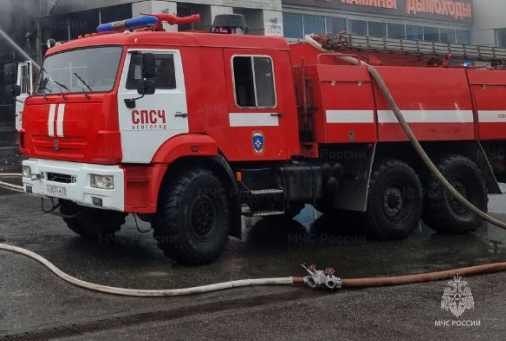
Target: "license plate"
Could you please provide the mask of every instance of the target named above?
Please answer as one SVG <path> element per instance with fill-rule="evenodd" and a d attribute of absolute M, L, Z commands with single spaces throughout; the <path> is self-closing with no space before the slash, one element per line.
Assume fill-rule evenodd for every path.
<path fill-rule="evenodd" d="M 50 195 L 56 196 L 63 197 L 67 196 L 67 188 L 58 186 L 47 185 L 47 193 Z"/>

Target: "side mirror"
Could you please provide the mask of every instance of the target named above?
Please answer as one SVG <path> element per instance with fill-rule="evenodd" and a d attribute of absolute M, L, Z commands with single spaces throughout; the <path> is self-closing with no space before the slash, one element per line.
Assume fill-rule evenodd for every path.
<path fill-rule="evenodd" d="M 137 90 L 140 95 L 153 95 L 155 92 L 156 88 L 154 79 L 146 79 L 139 81 Z"/>
<path fill-rule="evenodd" d="M 17 69 L 18 67 L 16 63 L 8 63 L 10 64 L 5 64 L 4 69 L 4 73 L 5 85 L 10 86 L 15 85 L 17 81 Z"/>
<path fill-rule="evenodd" d="M 145 53 L 143 54 L 142 55 L 142 78 L 147 79 L 152 79 L 156 77 L 156 59 L 154 54 L 150 53 Z"/>
<path fill-rule="evenodd" d="M 13 84 L 15 85 L 7 85 L 5 89 L 6 93 L 10 93 L 12 96 L 16 98 L 16 97 L 20 96 L 21 92 L 21 88 L 19 85 Z"/>
<path fill-rule="evenodd" d="M 155 92 L 156 88 L 156 84 L 154 79 L 143 79 L 138 82 L 137 92 L 141 95 L 140 97 L 132 99 L 125 99 L 124 101 L 127 107 L 127 108 L 132 109 L 136 107 L 136 101 L 143 98 L 147 95 L 153 95 Z"/>

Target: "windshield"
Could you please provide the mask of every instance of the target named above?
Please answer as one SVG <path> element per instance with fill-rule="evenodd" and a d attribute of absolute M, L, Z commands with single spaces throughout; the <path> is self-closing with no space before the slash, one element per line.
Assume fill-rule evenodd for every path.
<path fill-rule="evenodd" d="M 45 60 L 44 65 L 40 73 L 39 79 L 36 90 L 37 94 L 51 94 L 63 92 L 72 93 L 95 92 L 108 92 L 112 90 L 114 86 L 122 53 L 122 47 L 101 47 L 75 50 L 61 53 L 50 56 Z"/>

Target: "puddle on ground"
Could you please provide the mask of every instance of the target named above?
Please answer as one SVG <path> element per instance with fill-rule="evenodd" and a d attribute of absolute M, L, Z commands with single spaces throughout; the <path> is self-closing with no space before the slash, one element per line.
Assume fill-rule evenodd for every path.
<path fill-rule="evenodd" d="M 115 239 L 97 242 L 77 237 L 68 230 L 61 219 L 36 212 L 36 199 L 21 195 L 10 200 L 6 205 L 12 205 L 12 209 L 31 206 L 29 214 L 14 215 L 2 225 L 2 235 L 8 242 L 40 253 L 71 274 L 83 279 L 108 285 L 158 289 L 194 286 L 239 279 L 306 275 L 300 263 L 315 264 L 320 268 L 334 267 L 341 278 L 349 278 L 408 274 L 462 267 L 506 260 L 506 232 L 485 223 L 475 234 L 461 235 L 439 235 L 421 223 L 413 235 L 404 240 L 386 241 L 373 240 L 356 232 L 348 222 L 321 215 L 309 206 L 293 222 L 277 218 L 261 219 L 243 218 L 243 240 L 231 239 L 223 255 L 212 264 L 196 267 L 188 267 L 175 264 L 163 256 L 152 237 L 152 233 L 142 234 L 138 232 L 134 220 L 129 216 L 126 225 Z M 491 198 L 492 214 L 506 222 L 506 209 L 502 209 L 504 197 Z M 149 229 L 149 224 L 141 223 L 140 230 Z M 19 229 L 24 225 L 32 227 L 29 229 Z"/>

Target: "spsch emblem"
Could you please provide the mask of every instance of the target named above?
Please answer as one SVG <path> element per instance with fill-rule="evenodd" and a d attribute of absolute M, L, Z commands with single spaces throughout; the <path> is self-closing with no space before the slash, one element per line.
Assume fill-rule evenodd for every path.
<path fill-rule="evenodd" d="M 450 310 L 457 318 L 461 316 L 466 310 L 470 309 L 474 309 L 474 300 L 472 295 L 471 290 L 468 286 L 467 282 L 457 275 L 453 279 L 453 280 L 447 283 L 449 287 L 445 288 L 441 303 L 441 308 L 446 311 Z"/>
<path fill-rule="evenodd" d="M 265 147 L 265 140 L 263 132 L 259 131 L 255 131 L 252 135 L 252 139 L 253 149 L 255 153 L 259 155 L 264 153 Z"/>

